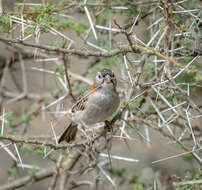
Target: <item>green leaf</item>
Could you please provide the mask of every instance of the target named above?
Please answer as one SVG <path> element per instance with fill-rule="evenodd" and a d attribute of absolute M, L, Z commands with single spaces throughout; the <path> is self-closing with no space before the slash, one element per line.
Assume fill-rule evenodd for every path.
<path fill-rule="evenodd" d="M 88 46 L 84 45 L 81 45 L 80 48 L 80 50 L 84 51 L 88 51 Z"/>
<path fill-rule="evenodd" d="M 57 160 L 55 155 L 53 151 L 52 154 L 51 152 L 48 156 L 50 160 L 51 158 L 52 161 L 56 161 Z"/>
<path fill-rule="evenodd" d="M 58 6 L 63 6 L 70 0 L 60 0 L 58 4 L 60 5 Z"/>
<path fill-rule="evenodd" d="M 101 59 L 100 64 L 105 68 L 106 68 L 110 69 L 112 65 L 113 64 L 118 62 L 119 61 L 119 57 L 117 56 L 112 56 L 114 57 L 105 58 Z"/>
<path fill-rule="evenodd" d="M 51 102 L 50 101 L 46 101 L 45 103 L 44 101 L 44 105 L 45 107 L 48 106 Z"/>
<path fill-rule="evenodd" d="M 134 190 L 143 190 L 143 185 L 141 184 L 134 184 Z"/>
<path fill-rule="evenodd" d="M 53 45 L 58 48 L 62 48 L 64 44 L 63 43 L 63 42 L 57 40 L 55 41 L 54 41 Z"/>
<path fill-rule="evenodd" d="M 137 181 L 138 177 L 135 173 L 130 173 L 129 175 L 128 173 L 129 183 L 135 183 Z"/>
<path fill-rule="evenodd" d="M 36 149 L 34 152 L 35 154 L 39 156 L 43 156 L 44 155 L 44 151 L 41 149 Z"/>
<path fill-rule="evenodd" d="M 63 30 L 70 27 L 73 27 L 75 23 L 75 20 L 70 18 L 66 19 L 60 19 L 57 25 L 56 26 L 58 30 Z"/>
<path fill-rule="evenodd" d="M 21 119 L 26 123 L 29 123 L 31 121 L 31 117 L 25 114 L 23 114 Z"/>
<path fill-rule="evenodd" d="M 28 172 L 27 172 L 30 177 L 34 177 L 36 172 L 36 167 L 34 165 L 34 167 L 28 170 Z"/>
<path fill-rule="evenodd" d="M 175 82 L 178 83 L 188 83 L 195 82 L 196 81 L 195 77 L 195 73 L 190 73 L 184 72 L 186 73 L 183 73 L 175 79 Z M 187 85 L 181 85 L 180 87 L 185 90 L 187 90 Z"/>
<path fill-rule="evenodd" d="M 189 2 L 185 2 L 183 6 L 186 8 L 184 9 L 196 9 L 200 7 L 199 2 L 194 1 L 192 0 L 187 1 Z"/>
<path fill-rule="evenodd" d="M 107 20 L 101 17 L 96 17 L 96 23 L 97 25 L 106 26 L 107 22 Z"/>
<path fill-rule="evenodd" d="M 24 138 L 25 140 L 29 140 L 30 138 L 30 136 L 29 135 L 25 135 Z"/>
<path fill-rule="evenodd" d="M 7 16 L 0 16 L 0 32 L 8 32 L 10 28 L 10 18 Z"/>
<path fill-rule="evenodd" d="M 19 130 L 15 128 L 13 128 L 11 132 L 13 135 L 18 135 L 19 134 Z"/>
<path fill-rule="evenodd" d="M 23 0 L 16 0 L 16 3 L 23 3 Z"/>
<path fill-rule="evenodd" d="M 35 29 L 33 27 L 29 27 L 25 29 L 24 34 L 26 35 L 35 34 Z"/>
<path fill-rule="evenodd" d="M 14 120 L 14 113 L 12 112 L 7 112 L 6 117 L 7 120 L 9 125 L 12 125 Z"/>
<path fill-rule="evenodd" d="M 13 167 L 9 169 L 9 172 L 11 176 L 16 178 L 18 174 L 18 168 L 17 167 Z"/>
<path fill-rule="evenodd" d="M 31 154 L 33 150 L 32 149 L 30 145 L 28 144 L 23 144 L 22 149 L 25 153 L 27 156 Z"/>
<path fill-rule="evenodd" d="M 182 157 L 184 161 L 191 162 L 193 161 L 193 159 L 192 155 L 188 154 L 186 155 L 185 155 Z"/>
<path fill-rule="evenodd" d="M 186 170 L 184 173 L 184 178 L 181 179 L 182 182 L 186 181 L 199 180 L 200 180 L 202 176 L 202 169 L 200 168 L 195 168 L 191 170 Z M 195 190 L 195 189 L 197 190 L 202 189 L 202 184 L 195 184 L 187 185 L 189 184 L 183 185 L 177 185 L 176 183 L 175 188 L 177 190 L 188 190 L 192 189 Z"/>
<path fill-rule="evenodd" d="M 148 64 L 147 65 L 147 73 L 149 74 L 155 72 L 155 64 L 154 63 L 150 63 Z"/>
<path fill-rule="evenodd" d="M 54 72 L 55 70 L 55 73 L 59 74 L 59 75 L 62 79 L 64 75 L 64 69 L 63 68 L 58 66 L 59 67 L 55 67 Z"/>
<path fill-rule="evenodd" d="M 130 103 L 130 106 L 135 107 L 139 107 L 142 100 L 145 98 L 144 95 L 140 95 L 142 96 L 137 97 L 134 101 Z"/>
<path fill-rule="evenodd" d="M 112 168 L 110 169 L 110 173 L 111 173 L 113 177 L 122 177 L 124 173 L 126 170 L 125 168 Z"/>
<path fill-rule="evenodd" d="M 80 23 L 76 25 L 75 30 L 75 31 L 77 34 L 79 36 L 86 31 L 87 27 L 86 23 L 84 21 L 80 22 Z"/>
<path fill-rule="evenodd" d="M 168 101 L 171 102 L 173 100 L 173 96 L 172 96 L 170 91 L 166 91 L 166 92 L 165 96 Z"/>
<path fill-rule="evenodd" d="M 173 18 L 174 22 L 174 23 L 179 25 L 182 21 L 181 16 L 179 14 L 175 14 Z"/>
<path fill-rule="evenodd" d="M 155 111 L 154 107 L 153 106 L 149 106 L 148 111 L 147 109 L 147 113 L 154 113 Z"/>
<path fill-rule="evenodd" d="M 192 178 L 192 173 L 190 171 L 186 171 L 185 174 L 184 179 L 187 181 L 192 180 L 193 176 Z"/>
<path fill-rule="evenodd" d="M 33 112 L 33 113 L 35 117 L 39 115 L 39 110 L 38 106 L 35 106 Z"/>

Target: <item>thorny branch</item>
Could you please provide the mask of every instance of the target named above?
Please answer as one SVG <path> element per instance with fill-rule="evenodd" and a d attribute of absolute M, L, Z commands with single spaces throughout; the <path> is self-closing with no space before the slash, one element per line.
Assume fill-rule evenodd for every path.
<path fill-rule="evenodd" d="M 125 45 L 111 51 L 107 52 L 84 51 L 71 49 L 70 50 L 62 48 L 57 48 L 49 46 L 40 45 L 36 44 L 27 43 L 20 40 L 16 40 L 8 39 L 0 37 L 0 41 L 8 42 L 11 43 L 15 43 L 30 47 L 38 48 L 50 51 L 60 52 L 68 54 L 73 54 L 78 56 L 82 56 L 86 57 L 90 56 L 105 57 L 111 57 L 115 56 L 119 54 L 124 54 L 133 52 L 135 53 L 139 53 L 139 50 L 142 50 L 151 55 L 155 55 L 159 56 L 159 57 L 169 61 L 175 65 L 178 66 L 183 67 L 183 66 L 171 57 L 167 57 L 159 52 L 157 50 L 146 47 L 139 45 L 133 44 L 132 49 L 127 45 Z"/>
<path fill-rule="evenodd" d="M 5 185 L 1 185 L 0 190 L 11 190 L 17 188 L 19 188 L 25 186 L 29 184 L 29 182 L 34 182 L 45 179 L 46 178 L 53 176 L 55 171 L 58 168 L 52 167 L 48 167 L 50 168 L 42 169 L 42 170 L 35 173 L 34 176 L 27 176 L 23 177 Z M 67 159 L 63 161 L 62 166 L 63 168 L 67 170 L 71 170 L 74 166 L 81 155 L 79 151 L 74 151 L 71 156 Z"/>
<path fill-rule="evenodd" d="M 135 53 L 139 53 L 139 50 L 141 50 L 150 55 L 155 55 L 168 61 L 176 66 L 183 68 L 185 67 L 180 63 L 178 62 L 172 57 L 167 56 L 161 53 L 155 49 L 150 48 L 137 44 L 133 44 L 133 49 L 129 48 L 131 47 L 127 45 L 125 45 L 117 49 L 107 52 L 97 52 L 83 51 L 79 50 L 71 49 L 58 48 L 50 46 L 36 44 L 24 42 L 21 40 L 16 40 L 4 38 L 0 37 L 0 41 L 6 42 L 9 43 L 14 43 L 20 44 L 24 46 L 32 47 L 42 49 L 49 51 L 58 52 L 58 53 L 73 54 L 78 56 L 82 56 L 86 57 L 90 56 L 105 57 L 111 57 L 115 56 L 119 54 L 125 54 L 133 52 L 134 52 L 135 48 L 137 52 Z M 200 80 L 202 77 L 201 75 L 197 73 L 197 76 Z M 190 71 L 188 67 L 184 69 L 188 72 Z"/>
<path fill-rule="evenodd" d="M 73 101 L 76 101 L 76 99 L 73 94 L 72 91 L 72 89 L 70 81 L 67 70 L 68 70 L 68 66 L 67 65 L 68 59 L 63 52 L 62 57 L 64 64 L 65 77 L 66 77 L 67 84 L 69 91 L 69 95 L 72 97 Z"/>
<path fill-rule="evenodd" d="M 45 179 L 45 178 L 53 176 L 54 177 L 52 183 L 50 187 L 51 190 L 53 186 L 54 186 L 56 178 L 58 174 L 58 170 L 60 166 L 61 166 L 63 170 L 71 170 L 76 162 L 80 157 L 85 145 L 87 147 L 89 143 L 88 141 L 80 143 L 67 144 L 63 145 L 59 145 L 42 141 L 34 140 L 26 140 L 21 138 L 17 138 L 13 136 L 7 136 L 9 137 L 1 136 L 0 135 L 0 139 L 4 140 L 8 140 L 12 142 L 13 143 L 18 143 L 22 144 L 23 143 L 37 145 L 44 145 L 51 148 L 56 150 L 59 149 L 64 149 L 64 150 L 68 148 L 78 147 L 78 150 L 73 151 L 66 161 L 65 159 L 62 163 L 60 162 L 64 159 L 61 155 L 60 159 L 58 159 L 58 163 L 56 166 L 56 168 L 52 167 L 47 168 L 42 170 L 43 171 L 36 172 L 36 173 L 33 177 L 27 176 L 24 177 L 6 185 L 0 186 L 0 190 L 9 190 L 14 188 L 18 188 L 27 185 L 31 181 L 37 181 Z M 120 119 L 123 112 L 127 106 L 126 105 L 123 109 L 114 116 L 110 123 L 112 126 L 119 119 Z M 97 140 L 103 136 L 107 131 L 104 130 L 100 135 L 95 136 L 95 138 L 91 141 L 93 142 Z M 80 183 L 76 184 L 72 182 L 73 187 L 84 184 Z M 87 185 L 91 185 L 90 181 L 89 183 L 84 183 Z"/>

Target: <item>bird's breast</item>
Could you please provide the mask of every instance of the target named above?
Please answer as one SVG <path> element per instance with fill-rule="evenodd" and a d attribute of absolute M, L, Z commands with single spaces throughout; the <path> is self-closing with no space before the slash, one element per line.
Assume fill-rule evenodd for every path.
<path fill-rule="evenodd" d="M 99 93 L 99 91 L 90 95 L 87 102 L 86 101 L 85 109 L 74 115 L 77 117 L 77 120 L 81 120 L 86 124 L 92 124 L 105 121 L 105 120 L 113 114 L 117 109 L 119 105 L 120 101 L 118 94 L 111 92 L 106 93 L 101 91 Z"/>

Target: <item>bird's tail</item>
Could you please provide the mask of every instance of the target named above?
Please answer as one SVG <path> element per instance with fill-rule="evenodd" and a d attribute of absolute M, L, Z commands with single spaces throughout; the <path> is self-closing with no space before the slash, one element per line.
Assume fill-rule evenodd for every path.
<path fill-rule="evenodd" d="M 62 142 L 63 141 L 69 142 L 74 140 L 76 136 L 77 132 L 77 125 L 73 123 L 71 123 L 65 130 L 60 137 L 58 141 L 58 143 Z"/>

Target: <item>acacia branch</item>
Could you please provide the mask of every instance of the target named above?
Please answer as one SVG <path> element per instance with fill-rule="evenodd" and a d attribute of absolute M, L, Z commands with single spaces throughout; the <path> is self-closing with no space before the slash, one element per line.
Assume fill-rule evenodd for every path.
<path fill-rule="evenodd" d="M 20 44 L 24 46 L 36 48 L 43 49 L 47 51 L 57 52 L 58 53 L 63 53 L 72 55 L 73 54 L 79 56 L 87 57 L 91 56 L 100 57 L 110 57 L 115 56 L 120 54 L 135 53 L 140 53 L 140 49 L 141 50 L 150 55 L 155 55 L 168 61 L 178 67 L 184 68 L 184 65 L 183 65 L 175 60 L 173 57 L 169 56 L 167 56 L 163 54 L 157 50 L 153 48 L 146 47 L 138 44 L 133 44 L 133 49 L 131 49 L 131 47 L 127 45 L 124 46 L 107 52 L 102 52 L 88 51 L 84 51 L 72 49 L 59 48 L 51 46 L 42 45 L 38 44 L 28 43 L 21 40 L 17 40 L 5 38 L 0 37 L 0 41 L 2 41 L 8 43 Z M 201 79 L 202 77 L 201 75 L 197 73 L 196 76 L 199 79 Z M 190 70 L 189 68 L 185 68 L 186 72 L 190 72 Z"/>
<path fill-rule="evenodd" d="M 110 57 L 115 56 L 121 53 L 125 53 L 132 52 L 132 50 L 127 46 L 123 48 L 119 49 L 117 49 L 107 52 L 102 52 L 88 51 L 84 51 L 72 49 L 59 48 L 51 46 L 44 45 L 38 44 L 28 43 L 18 39 L 17 40 L 13 39 L 4 38 L 0 37 L 0 41 L 6 42 L 9 43 L 20 44 L 24 46 L 36 48 L 43 49 L 47 51 L 57 52 L 58 53 L 73 54 L 78 56 L 89 57 L 87 56 L 105 57 Z"/>
<path fill-rule="evenodd" d="M 51 142 L 47 142 L 38 140 L 34 140 L 24 139 L 25 138 L 9 135 L 5 136 L 0 136 L 0 140 L 7 140 L 12 142 L 13 143 L 23 144 L 23 143 L 27 144 L 38 145 L 44 145 L 51 148 L 52 149 L 57 150 L 61 149 L 65 149 L 74 147 L 78 147 L 82 146 L 82 143 L 66 144 L 65 145 L 61 144 L 55 144 Z"/>
<path fill-rule="evenodd" d="M 34 182 L 39 181 L 45 179 L 54 175 L 55 171 L 57 168 L 52 166 L 51 167 L 41 170 L 35 173 L 34 176 L 27 176 L 23 177 L 5 185 L 1 185 L 0 190 L 11 190 L 25 186 L 31 184 L 30 182 Z M 64 170 L 71 170 L 77 162 L 81 155 L 79 150 L 78 152 L 76 149 L 68 158 L 69 159 L 64 160 L 61 165 Z"/>
<path fill-rule="evenodd" d="M 65 54 L 63 52 L 62 57 L 64 65 L 64 69 L 67 85 L 69 90 L 69 94 L 72 98 L 75 103 L 76 99 L 73 94 L 70 81 L 68 74 L 68 67 L 67 69 L 68 65 L 67 67 L 68 57 L 66 58 Z"/>
<path fill-rule="evenodd" d="M 143 1 L 139 0 L 141 1 L 133 2 L 128 1 L 124 3 L 112 3 L 114 4 L 108 3 L 82 3 L 76 2 L 66 3 L 66 5 L 62 7 L 57 7 L 56 10 L 52 11 L 53 12 L 57 13 L 59 11 L 63 11 L 71 8 L 78 7 L 82 7 L 86 6 L 91 7 L 109 7 L 109 8 L 113 7 L 126 6 L 126 7 L 131 6 L 136 6 L 150 4 L 157 3 L 160 1 L 158 0 L 151 0 Z M 41 10 L 29 11 L 23 10 L 22 13 L 25 14 L 30 15 L 37 14 L 41 14 L 45 11 Z M 14 12 L 5 12 L 4 10 L 4 14 L 9 15 L 14 15 L 18 13 Z M 43 6 L 45 6 L 44 3 Z"/>
<path fill-rule="evenodd" d="M 54 167 L 50 167 L 41 171 L 36 172 L 34 176 L 33 177 L 31 176 L 26 176 L 16 180 L 12 182 L 5 185 L 1 185 L 0 190 L 13 190 L 13 189 L 22 187 L 28 185 L 29 182 L 37 181 L 45 179 L 52 176 L 55 170 L 55 168 Z"/>

